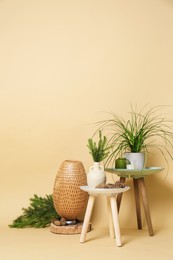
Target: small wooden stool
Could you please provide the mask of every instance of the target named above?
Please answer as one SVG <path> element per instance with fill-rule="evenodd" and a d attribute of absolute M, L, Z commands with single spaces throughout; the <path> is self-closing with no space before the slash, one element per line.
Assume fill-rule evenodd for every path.
<path fill-rule="evenodd" d="M 116 238 L 116 244 L 118 247 L 122 246 L 121 236 L 120 231 L 118 213 L 117 206 L 117 202 L 116 195 L 126 191 L 130 189 L 130 187 L 118 188 L 111 189 L 97 188 L 90 188 L 87 186 L 81 186 L 80 188 L 85 191 L 89 193 L 89 198 L 87 206 L 83 224 L 80 240 L 81 243 L 85 242 L 86 236 L 86 235 L 92 212 L 96 196 L 100 195 L 104 195 L 107 197 L 107 201 L 109 218 L 109 226 L 110 236 L 113 238 L 117 237 Z"/>

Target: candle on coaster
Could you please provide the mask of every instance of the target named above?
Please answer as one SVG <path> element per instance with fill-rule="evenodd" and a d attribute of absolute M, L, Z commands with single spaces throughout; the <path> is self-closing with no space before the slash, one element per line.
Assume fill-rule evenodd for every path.
<path fill-rule="evenodd" d="M 126 168 L 127 166 L 127 169 L 134 169 L 134 165 L 132 164 L 127 164 Z"/>

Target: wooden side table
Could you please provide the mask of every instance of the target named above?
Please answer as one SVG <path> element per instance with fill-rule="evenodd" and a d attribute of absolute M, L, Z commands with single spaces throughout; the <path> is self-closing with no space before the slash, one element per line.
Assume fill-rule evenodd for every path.
<path fill-rule="evenodd" d="M 126 178 L 132 178 L 133 180 L 134 189 L 135 201 L 136 208 L 137 222 L 138 229 L 142 229 L 141 211 L 140 202 L 140 195 L 142 196 L 141 197 L 144 209 L 148 230 L 150 236 L 153 236 L 154 234 L 151 218 L 149 206 L 147 197 L 145 184 L 144 179 L 145 176 L 149 176 L 149 175 L 157 173 L 163 170 L 165 168 L 159 167 L 148 167 L 150 168 L 145 168 L 141 170 L 131 169 L 110 169 L 108 168 L 104 171 L 109 172 L 115 174 L 120 177 L 120 182 L 125 183 Z M 122 197 L 122 193 L 117 196 L 117 203 L 118 211 L 119 211 L 121 203 Z"/>
<path fill-rule="evenodd" d="M 87 186 L 81 186 L 80 188 L 85 191 L 89 193 L 89 198 L 85 214 L 80 240 L 81 243 L 85 242 L 86 238 L 86 235 L 92 212 L 96 196 L 101 195 L 103 195 L 107 197 L 108 210 L 109 218 L 109 226 L 110 236 L 113 238 L 117 237 L 116 238 L 116 244 L 118 247 L 123 245 L 122 244 L 120 231 L 117 205 L 117 201 L 116 196 L 128 190 L 129 190 L 130 187 L 118 188 L 113 189 L 95 188 L 90 188 Z"/>

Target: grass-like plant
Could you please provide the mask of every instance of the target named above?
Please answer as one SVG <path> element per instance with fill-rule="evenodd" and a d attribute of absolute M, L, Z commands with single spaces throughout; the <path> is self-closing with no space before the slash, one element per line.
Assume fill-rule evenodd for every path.
<path fill-rule="evenodd" d="M 89 153 L 90 153 L 92 157 L 94 162 L 100 162 L 104 160 L 109 154 L 110 146 L 107 146 L 108 140 L 107 142 L 107 137 L 105 136 L 102 137 L 102 133 L 100 129 L 99 132 L 99 140 L 97 144 L 93 139 L 94 138 L 90 138 L 89 137 L 87 146 L 89 149 Z"/>
<path fill-rule="evenodd" d="M 108 145 L 112 147 L 112 150 L 108 156 L 105 164 L 108 165 L 112 162 L 113 166 L 117 157 L 117 156 L 121 156 L 126 152 L 147 152 L 149 147 L 156 148 L 160 151 L 166 161 L 167 161 L 167 154 L 173 161 L 173 121 L 165 117 L 160 111 L 166 106 L 158 106 L 150 108 L 146 111 L 146 106 L 139 110 L 135 109 L 131 106 L 130 117 L 126 120 L 121 117 L 114 112 L 108 113 L 110 118 L 96 123 L 98 127 L 96 133 L 100 130 L 107 134 L 108 140 Z"/>

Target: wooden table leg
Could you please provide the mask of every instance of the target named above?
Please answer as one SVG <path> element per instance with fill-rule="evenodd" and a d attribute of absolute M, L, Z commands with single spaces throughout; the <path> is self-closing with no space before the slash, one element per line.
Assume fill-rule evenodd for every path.
<path fill-rule="evenodd" d="M 139 186 L 138 179 L 133 178 L 134 190 L 135 199 L 136 209 L 137 221 L 138 229 L 142 229 L 141 213 L 140 205 L 140 201 Z"/>
<path fill-rule="evenodd" d="M 110 237 L 114 239 L 115 237 L 115 233 L 113 221 L 112 216 L 112 212 L 110 202 L 110 196 L 107 196 L 107 201 L 108 213 L 109 223 L 109 227 Z"/>
<path fill-rule="evenodd" d="M 117 206 L 117 201 L 115 197 L 116 196 L 110 196 L 110 203 L 112 212 L 112 216 L 114 227 L 116 239 L 116 244 L 119 248 L 122 245 L 121 238 L 119 223 L 118 213 Z"/>
<path fill-rule="evenodd" d="M 80 240 L 81 243 L 85 242 L 87 230 L 88 230 L 88 226 L 90 221 L 90 218 L 92 213 L 93 205 L 94 207 L 95 196 L 91 195 L 89 197 L 87 206 L 85 215 L 83 224 L 81 233 Z"/>
<path fill-rule="evenodd" d="M 144 210 L 145 214 L 148 227 L 149 235 L 152 236 L 154 235 L 154 233 L 151 220 L 150 212 L 147 198 L 144 179 L 143 177 L 141 178 L 139 178 L 138 181 L 140 189 L 142 200 L 144 208 Z"/>
<path fill-rule="evenodd" d="M 117 196 L 117 207 L 119 213 L 122 197 L 123 195 L 123 193 L 119 193 Z M 120 181 L 121 183 L 125 183 L 126 178 L 122 177 L 120 177 Z"/>

